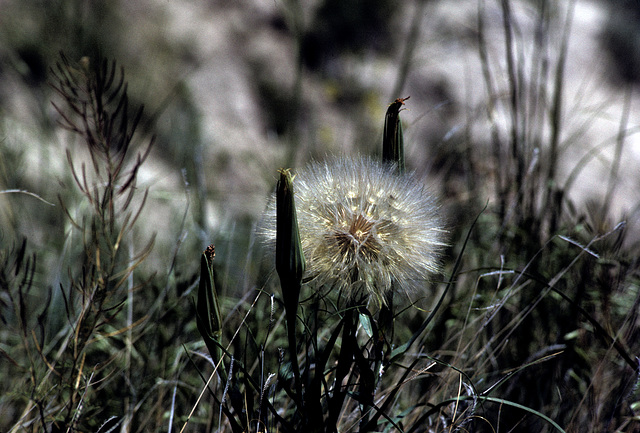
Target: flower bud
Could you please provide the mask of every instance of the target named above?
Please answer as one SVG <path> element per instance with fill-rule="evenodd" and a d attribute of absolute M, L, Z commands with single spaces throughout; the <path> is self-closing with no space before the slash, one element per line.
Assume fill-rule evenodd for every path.
<path fill-rule="evenodd" d="M 305 260 L 301 245 L 295 206 L 292 178 L 289 170 L 283 169 L 280 173 L 276 194 L 276 270 L 280 278 L 285 304 L 293 303 L 297 304 L 301 282 L 305 269 Z"/>
<path fill-rule="evenodd" d="M 399 98 L 389 105 L 385 117 L 385 121 L 383 135 L 383 142 L 382 161 L 386 163 L 390 163 L 395 165 L 398 174 L 404 174 L 405 170 L 405 165 L 404 148 L 402 126 L 399 115 L 405 102 L 409 97 L 404 98 Z"/>
<path fill-rule="evenodd" d="M 210 245 L 203 253 L 201 257 L 201 271 L 196 310 L 196 317 L 197 327 L 211 355 L 217 363 L 222 355 L 222 352 L 219 345 L 222 331 L 222 322 L 219 303 L 217 296 L 214 280 L 213 259 L 215 255 L 214 245 Z"/>

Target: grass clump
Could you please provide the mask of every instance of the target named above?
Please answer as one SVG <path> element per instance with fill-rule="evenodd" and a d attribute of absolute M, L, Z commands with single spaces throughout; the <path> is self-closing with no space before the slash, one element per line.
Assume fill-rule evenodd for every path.
<path fill-rule="evenodd" d="M 62 184 L 59 203 L 67 222 L 69 266 L 58 287 L 49 287 L 47 299 L 35 295 L 36 254 L 28 255 L 26 238 L 15 252 L 15 261 L 5 263 L 2 290 L 8 302 L 3 305 L 3 317 L 7 328 L 4 333 L 20 339 L 20 353 L 7 354 L 17 372 L 29 372 L 22 387 L 13 390 L 13 398 L 26 399 L 23 410 L 13 428 L 46 431 L 98 429 L 105 414 L 129 412 L 132 399 L 119 392 L 133 376 L 135 332 L 149 317 L 134 318 L 135 293 L 149 284 L 135 277 L 135 269 L 153 250 L 153 237 L 137 251 L 136 226 L 147 195 L 137 188 L 137 175 L 149 152 L 152 140 L 143 151 L 137 153 L 131 148 L 142 110 L 131 114 L 123 71 L 105 61 L 93 65 L 86 59 L 74 66 L 63 55 L 52 73 L 51 84 L 63 101 L 54 104 L 62 127 L 76 135 L 82 147 L 77 153 L 89 159 L 78 164 L 77 157 L 67 150 L 68 167 L 73 181 L 71 185 Z M 20 317 L 19 321 L 7 319 Z"/>

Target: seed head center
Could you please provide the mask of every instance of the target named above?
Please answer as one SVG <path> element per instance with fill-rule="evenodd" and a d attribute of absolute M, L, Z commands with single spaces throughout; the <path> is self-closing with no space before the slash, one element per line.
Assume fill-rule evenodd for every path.
<path fill-rule="evenodd" d="M 359 243 L 362 244 L 366 243 L 367 239 L 371 236 L 371 232 L 374 225 L 374 222 L 370 220 L 361 214 L 358 214 L 352 221 L 349 229 L 349 233 L 353 236 L 354 240 Z"/>
<path fill-rule="evenodd" d="M 343 259 L 349 262 L 359 256 L 368 260 L 375 260 L 379 251 L 379 243 L 375 236 L 374 229 L 375 221 L 368 218 L 364 215 L 359 213 L 344 219 L 344 229 L 336 231 L 333 236 L 335 244 L 339 250 Z"/>

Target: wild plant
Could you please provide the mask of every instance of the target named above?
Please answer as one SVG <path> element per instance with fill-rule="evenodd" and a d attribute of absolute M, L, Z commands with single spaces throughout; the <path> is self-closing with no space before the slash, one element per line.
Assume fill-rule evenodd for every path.
<path fill-rule="evenodd" d="M 344 425 L 360 425 L 360 431 L 377 431 L 379 423 L 394 425 L 399 422 L 386 413 L 401 384 L 382 398 L 377 394 L 383 374 L 408 347 L 393 353 L 394 297 L 426 289 L 431 276 L 439 272 L 445 233 L 435 200 L 425 187 L 404 171 L 402 134 L 399 113 L 404 100 L 399 99 L 390 106 L 387 114 L 382 161 L 378 162 L 365 158 L 338 158 L 312 164 L 293 175 L 290 170 L 281 170 L 276 192 L 258 229 L 275 262 L 281 290 L 277 303 L 283 307 L 286 326 L 286 348 L 280 348 L 277 365 L 268 358 L 267 340 L 260 342 L 260 365 L 278 369 L 265 378 L 263 368 L 253 380 L 246 370 L 246 355 L 230 354 L 220 340 L 220 311 L 212 282 L 212 249 L 207 250 L 203 256 L 198 311 L 198 326 L 219 371 L 229 374 L 221 379 L 230 385 L 229 393 L 238 392 L 237 382 L 230 373 L 232 361 L 236 371 L 244 373 L 245 406 L 228 408 L 220 397 L 216 398 L 234 431 L 281 429 L 287 431 L 336 431 Z M 250 400 L 255 400 L 253 416 L 248 413 Z"/>
<path fill-rule="evenodd" d="M 103 407 L 105 380 L 115 373 L 123 384 L 131 380 L 134 332 L 144 320 L 133 320 L 135 293 L 147 285 L 147 281 L 136 279 L 135 269 L 153 251 L 153 238 L 139 248 L 135 230 L 148 193 L 137 188 L 137 176 L 150 151 L 153 140 L 141 151 L 133 150 L 134 136 L 142 114 L 142 107 L 131 113 L 123 70 L 106 61 L 91 62 L 86 58 L 74 65 L 62 54 L 51 74 L 51 85 L 61 99 L 54 104 L 61 126 L 77 138 L 80 147 L 65 154 L 73 183 L 60 185 L 59 203 L 68 224 L 69 254 L 72 255 L 66 277 L 59 287 L 50 287 L 47 299 L 36 299 L 33 288 L 36 254 L 26 254 L 26 239 L 15 253 L 15 263 L 8 267 L 5 262 L 2 289 L 9 301 L 3 306 L 3 320 L 19 337 L 23 353 L 12 355 L 15 369 L 29 371 L 28 378 L 15 398 L 27 399 L 23 411 L 12 431 L 56 431 L 97 430 L 102 422 L 110 420 Z M 120 411 L 128 405 L 129 396 L 116 404 Z M 56 308 L 53 297 L 62 298 L 62 308 Z M 118 424 L 126 420 L 117 416 Z"/>

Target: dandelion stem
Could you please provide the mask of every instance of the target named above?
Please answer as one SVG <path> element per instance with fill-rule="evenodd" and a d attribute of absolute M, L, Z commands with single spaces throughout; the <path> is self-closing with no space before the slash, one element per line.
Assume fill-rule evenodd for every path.
<path fill-rule="evenodd" d="M 336 371 L 334 392 L 329 404 L 329 415 L 327 425 L 328 432 L 331 433 L 337 432 L 337 421 L 347 393 L 347 386 L 343 387 L 343 383 L 350 370 L 354 354 L 354 350 L 357 344 L 354 337 L 356 329 L 356 317 L 354 308 L 347 308 L 343 320 L 343 333 L 341 345 Z"/>

